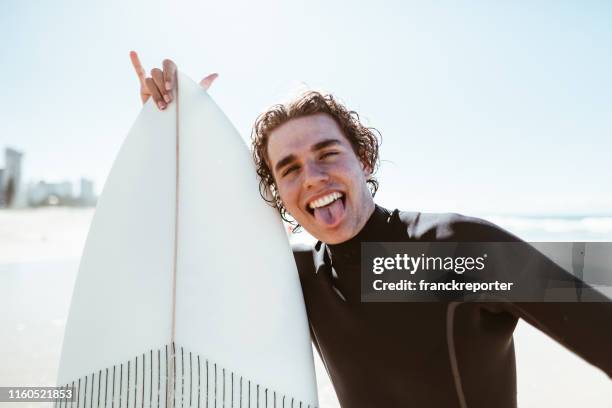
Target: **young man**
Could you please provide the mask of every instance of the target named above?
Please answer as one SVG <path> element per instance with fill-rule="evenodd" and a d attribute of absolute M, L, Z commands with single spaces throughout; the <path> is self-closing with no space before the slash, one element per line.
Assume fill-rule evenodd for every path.
<path fill-rule="evenodd" d="M 362 303 L 360 295 L 360 242 L 392 241 L 401 242 L 435 241 L 518 242 L 518 238 L 485 221 L 452 214 L 427 214 L 387 210 L 375 204 L 373 198 L 378 184 L 373 176 L 378 160 L 378 141 L 372 129 L 362 126 L 357 114 L 348 110 L 331 96 L 312 91 L 285 105 L 277 105 L 259 116 L 253 130 L 253 153 L 262 190 L 269 189 L 273 195 L 270 201 L 286 220 L 288 215 L 320 241 L 314 249 L 295 249 L 294 253 L 300 276 L 310 324 L 312 339 L 330 375 L 342 407 L 516 407 L 516 375 L 512 333 L 519 317 L 525 319 L 588 361 L 612 376 L 612 359 L 609 350 L 612 339 L 612 303 L 564 303 L 468 303 L 452 302 L 406 303 Z M 143 103 L 151 96 L 162 110 L 172 101 L 176 70 L 174 63 L 165 59 L 163 70 L 153 70 L 148 79 L 134 52 L 131 59 L 140 78 Z M 206 89 L 217 76 L 212 74 L 201 82 Z M 553 264 L 544 259 L 541 264 L 559 274 Z"/>

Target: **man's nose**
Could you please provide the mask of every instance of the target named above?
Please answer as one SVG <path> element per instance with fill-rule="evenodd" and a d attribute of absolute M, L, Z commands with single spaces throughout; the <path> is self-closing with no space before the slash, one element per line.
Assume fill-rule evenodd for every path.
<path fill-rule="evenodd" d="M 304 165 L 304 184 L 306 188 L 310 188 L 322 183 L 326 183 L 329 179 L 328 174 L 324 168 L 316 163 L 309 162 Z"/>

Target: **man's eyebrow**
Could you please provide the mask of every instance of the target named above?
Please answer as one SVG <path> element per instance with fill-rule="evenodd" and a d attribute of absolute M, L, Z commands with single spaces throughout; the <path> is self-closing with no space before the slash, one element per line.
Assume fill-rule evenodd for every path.
<path fill-rule="evenodd" d="M 320 150 L 333 145 L 339 145 L 342 143 L 336 139 L 327 139 L 313 145 L 310 149 L 313 152 Z M 287 165 L 296 160 L 296 155 L 290 154 L 282 159 L 275 165 L 274 169 L 278 172 L 282 168 Z"/>
<path fill-rule="evenodd" d="M 326 139 L 313 145 L 310 150 L 314 152 L 315 151 L 320 150 L 333 145 L 339 145 L 341 144 L 339 140 L 335 139 Z"/>
<path fill-rule="evenodd" d="M 275 166 L 275 171 L 277 171 L 277 172 L 283 167 L 296 160 L 296 156 L 292 154 L 290 154 L 279 161 Z"/>

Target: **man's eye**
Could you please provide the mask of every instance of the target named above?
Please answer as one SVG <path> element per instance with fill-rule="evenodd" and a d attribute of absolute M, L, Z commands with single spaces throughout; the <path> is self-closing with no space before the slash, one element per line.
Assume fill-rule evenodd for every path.
<path fill-rule="evenodd" d="M 285 176 L 298 169 L 298 166 L 292 166 L 288 168 L 283 172 L 282 176 Z"/>
<path fill-rule="evenodd" d="M 331 156 L 339 154 L 337 153 L 339 152 L 332 151 L 331 152 L 327 152 L 322 154 L 320 158 L 323 159 L 324 159 Z"/>

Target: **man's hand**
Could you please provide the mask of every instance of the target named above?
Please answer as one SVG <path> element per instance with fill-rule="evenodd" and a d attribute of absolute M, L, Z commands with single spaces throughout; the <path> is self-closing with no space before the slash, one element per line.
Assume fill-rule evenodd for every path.
<path fill-rule="evenodd" d="M 140 94 L 143 105 L 151 96 L 160 110 L 164 110 L 173 99 L 174 91 L 176 90 L 177 76 L 177 68 L 175 63 L 169 59 L 163 60 L 163 71 L 157 67 L 151 70 L 150 77 L 147 77 L 144 69 L 141 64 L 136 51 L 130 51 L 130 58 L 140 82 Z M 214 73 L 207 76 L 200 81 L 200 85 L 207 90 L 218 76 L 218 74 Z"/>

